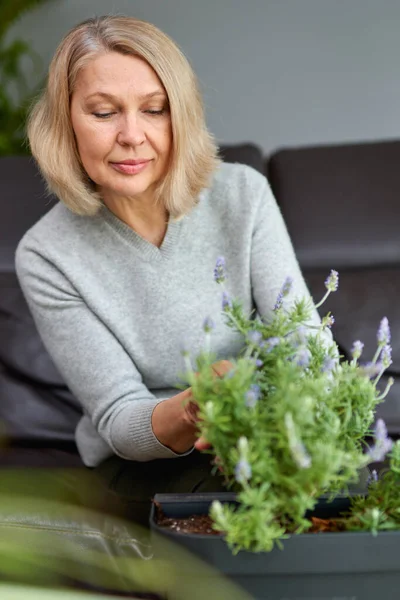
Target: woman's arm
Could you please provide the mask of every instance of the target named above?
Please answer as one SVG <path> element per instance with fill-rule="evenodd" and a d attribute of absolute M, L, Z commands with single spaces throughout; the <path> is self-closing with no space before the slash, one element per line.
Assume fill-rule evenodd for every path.
<path fill-rule="evenodd" d="M 81 404 L 84 412 L 90 419 L 95 429 L 116 454 L 126 459 L 144 461 L 160 458 L 173 457 L 191 450 L 197 437 L 197 408 L 192 399 L 190 388 L 165 400 L 157 399 L 144 384 L 140 373 L 132 360 L 106 323 L 101 320 L 77 292 L 64 274 L 35 250 L 23 246 L 17 250 L 16 262 L 18 277 L 44 344 L 67 385 Z M 221 375 L 228 370 L 227 361 L 221 361 L 212 367 L 216 375 Z"/>
<path fill-rule="evenodd" d="M 116 454 L 126 459 L 142 461 L 177 456 L 172 448 L 174 444 L 164 445 L 161 440 L 171 438 L 162 432 L 169 429 L 169 418 L 174 418 L 177 435 L 182 431 L 190 430 L 189 440 L 193 434 L 193 426 L 186 423 L 186 414 L 179 397 L 163 407 L 162 414 L 167 407 L 176 409 L 165 416 L 161 428 L 156 422 L 157 434 L 152 429 L 152 415 L 160 400 L 155 397 L 144 384 L 140 372 L 115 335 L 82 298 L 64 274 L 40 254 L 39 243 L 23 242 L 17 250 L 16 264 L 19 280 L 40 334 L 49 353 L 67 385 L 81 404 L 83 411 L 90 419 L 96 431 Z M 189 448 L 194 444 L 187 443 L 184 447 Z"/>

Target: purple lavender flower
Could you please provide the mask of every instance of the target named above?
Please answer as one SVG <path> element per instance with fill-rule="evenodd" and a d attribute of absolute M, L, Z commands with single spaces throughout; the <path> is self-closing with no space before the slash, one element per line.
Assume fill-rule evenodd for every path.
<path fill-rule="evenodd" d="M 295 359 L 297 365 L 301 367 L 307 367 L 310 361 L 311 355 L 311 354 L 308 348 L 304 347 L 302 347 L 297 353 Z"/>
<path fill-rule="evenodd" d="M 378 362 L 378 363 L 369 362 L 361 366 L 361 368 L 363 372 L 367 377 L 372 378 L 378 376 L 381 371 L 383 367 L 382 363 Z"/>
<path fill-rule="evenodd" d="M 261 348 L 265 349 L 267 353 L 271 352 L 273 348 L 279 344 L 280 342 L 280 338 L 278 337 L 271 337 L 264 341 L 260 344 L 260 348 Z"/>
<path fill-rule="evenodd" d="M 222 294 L 222 308 L 223 310 L 227 310 L 232 307 L 232 301 L 228 293 L 224 290 Z"/>
<path fill-rule="evenodd" d="M 225 280 L 225 261 L 224 257 L 221 256 L 217 258 L 216 264 L 214 270 L 214 280 L 218 283 L 223 283 Z"/>
<path fill-rule="evenodd" d="M 330 292 L 334 292 L 337 291 L 339 282 L 339 276 L 337 271 L 333 270 L 331 270 L 330 274 L 327 279 L 326 278 L 325 285 L 326 289 Z"/>
<path fill-rule="evenodd" d="M 282 306 L 283 302 L 283 296 L 281 292 L 279 292 L 276 302 L 273 309 L 275 311 L 279 310 Z"/>
<path fill-rule="evenodd" d="M 249 360 L 254 364 L 256 368 L 259 368 L 263 366 L 263 361 L 258 358 L 252 357 Z"/>
<path fill-rule="evenodd" d="M 334 370 L 337 364 L 337 361 L 333 358 L 329 356 L 326 356 L 322 365 L 321 370 L 322 372 L 329 373 Z"/>
<path fill-rule="evenodd" d="M 284 297 L 285 297 L 289 294 L 293 284 L 293 280 L 291 277 L 287 277 L 282 287 L 281 291 Z"/>
<path fill-rule="evenodd" d="M 388 434 L 386 425 L 383 419 L 378 419 L 375 425 L 374 436 L 375 440 L 381 441 L 385 441 L 388 437 Z"/>
<path fill-rule="evenodd" d="M 351 351 L 352 356 L 354 359 L 358 359 L 361 355 L 365 344 L 358 340 L 353 343 L 353 345 Z"/>
<path fill-rule="evenodd" d="M 391 352 L 392 354 L 392 349 L 390 345 L 386 344 L 383 348 L 381 354 L 381 358 L 382 364 L 385 369 L 389 367 L 392 363 Z"/>
<path fill-rule="evenodd" d="M 375 426 L 374 433 L 374 444 L 368 451 L 368 455 L 373 462 L 379 462 L 383 461 L 386 455 L 391 449 L 393 445 L 392 439 L 388 437 L 386 425 L 382 419 L 378 419 Z"/>
<path fill-rule="evenodd" d="M 245 403 L 247 407 L 252 408 L 256 405 L 259 399 L 261 393 L 259 385 L 255 384 L 254 383 L 246 393 L 245 398 Z"/>
<path fill-rule="evenodd" d="M 237 462 L 235 469 L 235 478 L 238 483 L 243 484 L 251 478 L 252 472 L 251 467 L 249 463 L 246 459 L 242 458 Z"/>
<path fill-rule="evenodd" d="M 262 333 L 256 330 L 251 330 L 253 331 L 249 331 L 247 335 L 249 342 L 254 345 L 259 345 L 262 340 Z"/>
<path fill-rule="evenodd" d="M 206 318 L 203 323 L 203 329 L 205 333 L 209 333 L 215 328 L 215 324 L 211 317 L 206 317 Z"/>
<path fill-rule="evenodd" d="M 276 311 L 282 306 L 284 297 L 286 297 L 290 292 L 293 283 L 293 279 L 291 277 L 287 277 L 277 297 L 277 299 L 273 310 Z"/>
<path fill-rule="evenodd" d="M 391 334 L 389 324 L 387 317 L 385 317 L 381 320 L 380 325 L 377 334 L 377 341 L 379 345 L 388 344 L 390 343 L 391 338 Z"/>
<path fill-rule="evenodd" d="M 386 440 L 388 441 L 378 443 L 371 447 L 368 454 L 372 462 L 382 462 L 385 458 L 387 453 L 392 449 L 393 443 L 391 439 Z"/>

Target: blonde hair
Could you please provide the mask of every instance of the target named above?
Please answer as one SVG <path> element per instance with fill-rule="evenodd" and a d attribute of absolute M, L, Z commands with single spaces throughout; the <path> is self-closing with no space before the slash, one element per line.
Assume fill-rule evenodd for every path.
<path fill-rule="evenodd" d="M 105 16 L 87 20 L 73 28 L 64 38 L 56 51 L 50 65 L 47 85 L 43 93 L 33 107 L 28 120 L 28 137 L 32 153 L 47 183 L 49 191 L 54 193 L 74 212 L 81 215 L 94 215 L 103 203 L 94 185 L 84 170 L 79 155 L 70 117 L 70 100 L 78 74 L 90 60 L 104 52 L 114 52 L 141 57 L 152 67 L 166 90 L 170 109 L 173 142 L 168 171 L 156 190 L 155 201 L 162 201 L 173 218 L 181 218 L 196 204 L 199 192 L 210 184 L 211 175 L 219 163 L 217 147 L 205 124 L 203 105 L 196 77 L 188 61 L 174 42 L 165 34 L 152 24 L 129 17 Z"/>

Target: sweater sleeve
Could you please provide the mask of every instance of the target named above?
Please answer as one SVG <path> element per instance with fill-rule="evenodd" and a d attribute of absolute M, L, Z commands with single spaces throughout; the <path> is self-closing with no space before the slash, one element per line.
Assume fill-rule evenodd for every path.
<path fill-rule="evenodd" d="M 46 257 L 40 251 L 38 242 L 24 237 L 17 250 L 16 265 L 18 278 L 43 342 L 65 382 L 81 404 L 84 412 L 90 419 L 95 429 L 115 454 L 129 460 L 143 461 L 179 456 L 160 443 L 154 434 L 151 425 L 151 414 L 159 401 L 143 383 L 142 377 L 129 356 L 111 331 L 82 299 L 66 276 Z"/>
<path fill-rule="evenodd" d="M 284 302 L 288 304 L 298 298 L 310 298 L 310 294 L 299 265 L 283 218 L 266 178 L 261 176 L 257 173 L 258 202 L 256 208 L 251 251 L 251 277 L 253 298 L 259 314 L 266 319 L 271 315 L 280 291 L 287 277 L 292 279 L 291 291 Z M 314 307 L 309 325 L 319 325 L 321 321 L 317 311 Z M 332 339 L 329 332 L 327 338 Z"/>

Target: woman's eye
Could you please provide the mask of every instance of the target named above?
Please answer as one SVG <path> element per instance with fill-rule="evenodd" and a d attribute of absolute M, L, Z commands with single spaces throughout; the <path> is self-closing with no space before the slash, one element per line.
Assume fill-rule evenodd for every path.
<path fill-rule="evenodd" d="M 156 110 L 152 109 L 151 109 L 144 111 L 144 112 L 151 115 L 160 115 L 164 114 L 165 110 L 165 109 Z"/>
<path fill-rule="evenodd" d="M 166 111 L 165 107 L 162 109 L 149 109 L 142 111 L 146 114 L 148 114 L 151 116 L 159 116 L 163 115 Z M 113 111 L 111 112 L 107 112 L 101 113 L 102 112 L 97 112 L 91 113 L 98 119 L 107 119 L 117 113 Z"/>
<path fill-rule="evenodd" d="M 102 119 L 106 119 L 116 113 L 113 112 L 110 112 L 106 113 L 93 113 L 93 115 L 97 118 Z"/>

